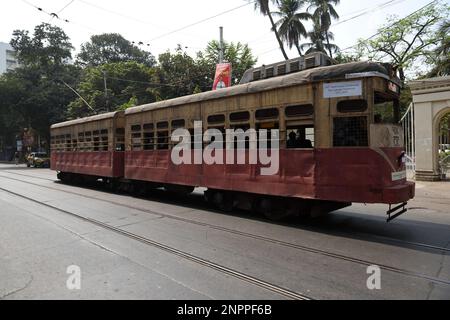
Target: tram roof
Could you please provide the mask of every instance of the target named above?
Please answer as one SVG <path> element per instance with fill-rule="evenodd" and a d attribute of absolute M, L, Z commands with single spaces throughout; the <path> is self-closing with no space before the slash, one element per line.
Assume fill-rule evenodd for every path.
<path fill-rule="evenodd" d="M 344 64 L 314 68 L 286 75 L 239 85 L 228 88 L 196 94 L 176 98 L 130 108 L 126 110 L 125 114 L 131 114 L 159 109 L 181 105 L 223 98 L 281 88 L 288 87 L 300 84 L 331 80 L 341 80 L 348 79 L 348 75 L 353 75 L 353 78 L 372 76 L 376 76 L 385 78 L 389 78 L 389 71 L 383 63 L 369 62 L 355 62 Z"/>
<path fill-rule="evenodd" d="M 51 126 L 51 129 L 55 129 L 65 127 L 71 126 L 84 123 L 103 120 L 115 118 L 116 114 L 123 112 L 124 111 L 117 111 L 119 112 L 115 112 L 105 113 L 89 117 L 72 120 L 61 123 L 55 124 Z"/>

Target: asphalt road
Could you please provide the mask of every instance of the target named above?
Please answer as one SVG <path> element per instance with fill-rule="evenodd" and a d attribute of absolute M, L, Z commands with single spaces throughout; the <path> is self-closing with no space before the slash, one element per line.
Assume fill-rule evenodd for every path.
<path fill-rule="evenodd" d="M 238 211 L 228 214 L 216 211 L 202 200 L 202 189 L 187 198 L 176 198 L 160 190 L 146 198 L 112 194 L 103 190 L 65 185 L 56 181 L 56 174 L 46 169 L 30 169 L 0 163 L 0 299 L 284 299 L 450 299 L 450 183 L 418 184 L 416 200 L 410 202 L 408 213 L 387 225 L 385 215 L 386 205 L 355 205 L 319 219 L 292 220 L 281 223 L 270 222 L 250 213 Z M 368 267 L 374 265 L 381 267 L 381 288 L 371 290 L 367 288 Z M 79 267 L 81 289 L 68 288 L 67 283 L 72 274 L 67 273 L 69 265 Z"/>

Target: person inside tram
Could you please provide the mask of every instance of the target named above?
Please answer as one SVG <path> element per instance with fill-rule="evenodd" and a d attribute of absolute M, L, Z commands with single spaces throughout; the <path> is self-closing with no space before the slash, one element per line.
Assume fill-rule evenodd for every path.
<path fill-rule="evenodd" d="M 312 149 L 313 147 L 311 140 L 306 139 L 306 131 L 303 127 L 302 129 L 298 129 L 297 133 L 298 137 L 296 143 L 296 148 L 307 149 Z"/>
<path fill-rule="evenodd" d="M 292 149 L 297 147 L 297 136 L 295 132 L 293 131 L 289 133 L 289 138 L 287 142 L 287 148 Z"/>

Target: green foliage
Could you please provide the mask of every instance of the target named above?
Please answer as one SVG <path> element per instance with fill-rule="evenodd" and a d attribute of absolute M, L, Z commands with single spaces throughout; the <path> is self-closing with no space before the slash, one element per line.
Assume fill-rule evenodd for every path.
<path fill-rule="evenodd" d="M 35 27 L 34 35 L 30 36 L 29 32 L 24 30 L 15 30 L 13 33 L 13 39 L 11 40 L 11 44 L 14 49 L 21 64 L 27 66 L 40 66 L 42 67 L 57 66 L 61 65 L 71 58 L 71 51 L 73 48 L 68 37 L 61 28 L 44 23 Z"/>
<path fill-rule="evenodd" d="M 233 84 L 237 84 L 241 79 L 246 70 L 252 68 L 256 64 L 257 60 L 252 54 L 251 50 L 247 44 L 243 44 L 239 42 L 235 43 L 224 42 L 224 60 L 232 64 L 233 68 Z M 198 63 L 208 70 L 212 81 L 215 71 L 215 67 L 219 59 L 220 46 L 218 41 L 214 40 L 209 42 L 204 53 L 199 53 L 197 57 Z"/>
<path fill-rule="evenodd" d="M 427 62 L 432 66 L 432 69 L 426 77 L 431 77 L 446 76 L 450 75 L 450 20 L 447 20 L 442 23 L 437 33 L 438 44 L 436 48 L 430 52 L 430 56 Z"/>
<path fill-rule="evenodd" d="M 294 45 L 296 47 L 300 56 L 303 54 L 300 47 L 300 41 L 301 37 L 307 38 L 307 32 L 303 22 L 312 19 L 312 17 L 309 13 L 305 12 L 299 12 L 303 5 L 304 5 L 304 1 L 296 0 L 280 0 L 278 12 L 273 12 L 273 15 L 280 17 L 280 21 L 276 22 L 276 27 L 278 28 L 278 32 L 281 37 L 288 45 L 291 50 Z"/>
<path fill-rule="evenodd" d="M 87 67 L 83 71 L 80 83 L 77 87 L 77 91 L 94 109 L 98 113 L 124 109 L 128 107 L 133 103 L 138 104 L 143 104 L 156 101 L 158 96 L 157 88 L 160 84 L 156 80 L 156 70 L 137 62 L 119 62 L 106 64 L 94 67 Z M 75 118 L 94 114 L 79 97 L 69 104 L 68 113 L 68 117 Z M 105 95 L 105 76 L 106 82 L 107 90 Z"/>
<path fill-rule="evenodd" d="M 150 67 L 155 64 L 155 60 L 151 53 L 142 50 L 120 35 L 115 33 L 92 36 L 90 42 L 85 43 L 81 46 L 81 50 L 77 58 L 78 63 L 87 66 L 98 66 L 109 63 L 127 62 L 132 61 L 140 63 Z"/>
<path fill-rule="evenodd" d="M 357 51 L 363 56 L 367 56 L 371 60 L 383 61 L 391 63 L 397 66 L 400 73 L 401 80 L 405 82 L 406 78 L 405 71 L 409 69 L 412 70 L 413 66 L 416 62 L 423 62 L 424 58 L 429 57 L 430 51 L 438 42 L 438 37 L 435 26 L 445 17 L 450 13 L 450 7 L 436 4 L 427 7 L 403 19 L 399 19 L 396 15 L 388 18 L 386 25 L 379 29 L 377 36 L 367 40 L 359 40 Z"/>
<path fill-rule="evenodd" d="M 32 128 L 44 138 L 48 138 L 50 125 L 64 120 L 67 106 L 73 99 L 73 94 L 60 84 L 62 80 L 73 85 L 77 82 L 79 74 L 79 67 L 65 64 L 71 57 L 72 46 L 67 35 L 60 28 L 46 24 L 41 24 L 35 28 L 33 37 L 26 31 L 15 30 L 11 43 L 17 54 L 21 67 L 0 77 L 0 135 L 9 141 L 13 140 L 16 134 L 26 128 Z"/>

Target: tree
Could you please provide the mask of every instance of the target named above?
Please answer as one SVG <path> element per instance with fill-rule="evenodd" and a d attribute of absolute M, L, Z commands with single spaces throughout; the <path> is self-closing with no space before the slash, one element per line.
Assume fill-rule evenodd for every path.
<path fill-rule="evenodd" d="M 306 53 L 307 54 L 314 52 L 321 52 L 327 55 L 332 52 L 335 52 L 339 50 L 338 46 L 329 42 L 333 40 L 334 40 L 334 34 L 329 31 L 322 31 L 325 30 L 321 27 L 319 19 L 313 17 L 314 23 L 312 31 L 308 32 L 308 37 L 311 42 L 300 45 L 302 50 L 307 50 Z M 325 42 L 327 38 L 328 42 Z"/>
<path fill-rule="evenodd" d="M 438 46 L 431 52 L 429 62 L 433 67 L 431 71 L 428 73 L 427 77 L 434 77 L 450 75 L 450 20 L 445 20 L 441 25 L 439 29 L 437 34 L 438 42 Z"/>
<path fill-rule="evenodd" d="M 410 69 L 415 62 L 423 60 L 430 57 L 430 49 L 435 47 L 438 43 L 439 37 L 435 29 L 438 23 L 449 14 L 449 6 L 434 5 L 430 5 L 403 19 L 399 19 L 395 16 L 389 17 L 385 26 L 380 29 L 375 37 L 367 40 L 360 40 L 358 43 L 357 51 L 371 60 L 385 61 L 394 64 L 398 69 L 401 80 L 404 84 L 406 80 L 405 70 Z"/>
<path fill-rule="evenodd" d="M 278 28 L 278 32 L 282 39 L 288 44 L 290 49 L 294 46 L 296 47 L 300 56 L 302 55 L 302 51 L 300 47 L 300 39 L 302 36 L 306 38 L 308 34 L 304 25 L 302 21 L 308 20 L 312 18 L 310 14 L 306 12 L 299 12 L 304 3 L 304 0 L 281 0 L 279 6 L 279 12 L 273 12 L 273 15 L 280 17 L 280 20 L 276 22 L 276 27 Z"/>
<path fill-rule="evenodd" d="M 33 128 L 42 137 L 48 139 L 50 125 L 65 119 L 65 113 L 67 106 L 73 99 L 73 93 L 61 86 L 61 80 L 74 86 L 77 81 L 80 69 L 75 66 L 66 64 L 71 57 L 72 46 L 69 38 L 62 29 L 48 24 L 37 25 L 32 37 L 27 31 L 15 30 L 11 42 L 12 46 L 17 52 L 17 56 L 21 64 L 19 68 L 4 75 L 1 80 L 0 108 L 5 126 L 4 135 L 12 137 L 25 128 Z"/>
<path fill-rule="evenodd" d="M 269 0 L 257 0 L 255 1 L 254 2 L 255 6 L 255 10 L 260 12 L 263 15 L 268 17 L 272 26 L 272 30 L 274 33 L 278 43 L 281 51 L 285 59 L 285 60 L 289 60 L 288 56 L 287 55 L 282 41 L 280 35 L 279 35 L 273 18 L 271 13 Z M 278 3 L 279 0 L 271 0 L 272 3 Z"/>
<path fill-rule="evenodd" d="M 103 64 L 134 61 L 146 65 L 150 67 L 155 65 L 155 60 L 151 53 L 142 50 L 120 35 L 121 34 L 111 33 L 92 36 L 90 42 L 85 43 L 81 46 L 81 50 L 77 58 L 78 63 L 85 66 L 98 66 Z"/>
<path fill-rule="evenodd" d="M 77 92 L 84 98 L 95 111 L 92 111 L 80 98 L 74 99 L 69 105 L 68 112 L 68 116 L 72 118 L 82 117 L 99 113 L 118 110 L 122 110 L 135 105 L 150 103 L 156 101 L 159 95 L 157 89 L 160 85 L 157 81 L 156 73 L 155 69 L 136 62 L 119 62 L 104 64 L 101 66 L 88 67 L 83 71 L 80 83 L 77 88 Z M 105 93 L 105 73 L 106 77 L 107 90 Z"/>
<path fill-rule="evenodd" d="M 257 60 L 253 55 L 251 50 L 247 44 L 243 44 L 239 42 L 235 43 L 231 42 L 232 43 L 224 42 L 224 60 L 232 64 L 232 71 L 234 80 L 232 84 L 238 83 L 243 76 L 246 70 L 252 68 L 256 64 Z M 203 53 L 199 53 L 197 57 L 197 63 L 200 65 L 204 65 L 204 67 L 208 68 L 208 75 L 211 79 L 211 82 L 215 71 L 215 66 L 219 60 L 220 45 L 218 41 L 214 40 L 208 43 L 207 47 Z"/>
<path fill-rule="evenodd" d="M 18 59 L 23 66 L 34 66 L 38 65 L 45 68 L 48 68 L 52 66 L 60 66 L 68 62 L 72 57 L 71 52 L 73 48 L 69 38 L 61 28 L 44 23 L 35 27 L 34 34 L 32 38 L 27 30 L 15 30 L 13 33 L 13 38 L 11 41 L 11 45 L 16 52 Z"/>
<path fill-rule="evenodd" d="M 331 39 L 329 34 L 330 26 L 331 28 L 332 19 L 339 19 L 339 16 L 333 5 L 338 5 L 340 2 L 340 0 L 309 0 L 311 4 L 308 9 L 313 9 L 314 11 L 313 15 L 315 20 L 319 21 L 319 25 L 321 26 L 321 30 L 326 39 L 327 47 L 329 51 L 330 57 L 333 58 L 330 41 Z"/>

